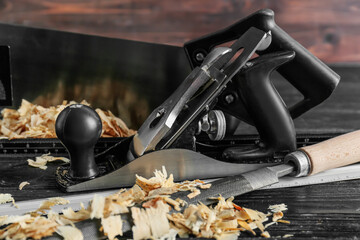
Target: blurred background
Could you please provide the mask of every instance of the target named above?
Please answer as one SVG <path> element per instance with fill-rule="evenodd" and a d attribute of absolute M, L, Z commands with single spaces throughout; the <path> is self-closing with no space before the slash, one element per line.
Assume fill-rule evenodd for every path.
<path fill-rule="evenodd" d="M 161 103 L 176 87 L 191 69 L 183 59 L 175 57 L 185 42 L 226 27 L 260 9 L 269 8 L 274 11 L 277 24 L 312 53 L 326 63 L 332 66 L 338 64 L 356 66 L 360 61 L 360 1 L 352 0 L 186 0 L 179 1 L 168 0 L 0 0 L 0 22 L 4 24 L 0 28 L 0 44 L 10 44 L 12 60 L 14 107 L 18 106 L 22 98 L 47 106 L 61 103 L 63 99 L 80 101 L 84 99 L 97 107 L 110 109 L 134 128 L 138 127 L 155 106 Z M 128 46 L 129 42 L 116 41 L 112 39 L 118 39 L 177 46 L 164 49 L 160 46 L 155 47 L 151 57 L 147 59 L 140 57 L 146 63 L 138 64 L 137 68 L 130 71 L 126 65 L 129 61 L 140 62 L 142 60 L 129 58 L 139 52 L 145 52 L 148 46 L 141 48 Z M 146 75 L 141 75 L 141 71 L 154 73 L 154 77 L 158 82 L 138 80 Z M 28 32 L 27 27 L 57 30 L 49 33 L 42 31 Z M 8 29 L 7 24 L 18 26 L 20 30 Z M 58 31 L 76 33 L 60 36 Z M 159 63 L 167 65 L 159 68 L 150 65 Z M 168 61 L 156 57 L 166 54 Z M 101 38 L 87 38 L 86 35 L 100 36 Z M 124 71 L 128 80 L 124 80 Z"/>
<path fill-rule="evenodd" d="M 328 63 L 341 62 L 358 62 L 360 58 L 360 48 L 359 44 L 360 38 L 360 2 L 355 0 L 208 0 L 84 0 L 0 0 L 0 22 L 18 24 L 28 26 L 45 28 L 110 37 L 181 46 L 187 41 L 215 31 L 227 26 L 248 15 L 262 8 L 274 9 L 276 22 L 290 35 L 323 61 Z"/>

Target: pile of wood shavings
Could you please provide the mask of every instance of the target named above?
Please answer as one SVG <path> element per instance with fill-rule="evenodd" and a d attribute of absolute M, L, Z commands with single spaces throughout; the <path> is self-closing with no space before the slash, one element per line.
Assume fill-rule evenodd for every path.
<path fill-rule="evenodd" d="M 193 236 L 205 238 L 228 239 L 236 239 L 242 231 L 248 231 L 255 235 L 255 229 L 260 229 L 262 237 L 271 237 L 266 230 L 267 226 L 263 223 L 271 218 L 274 223 L 281 222 L 286 206 L 281 204 L 271 208 L 271 213 L 266 214 L 250 209 L 241 207 L 233 203 L 233 198 L 225 199 L 219 195 L 216 207 L 210 207 L 200 204 L 186 206 L 186 199 L 171 199 L 171 194 L 180 191 L 186 191 L 197 192 L 204 185 L 206 189 L 211 186 L 199 180 L 174 183 L 172 175 L 168 176 L 166 171 L 163 167 L 162 171 L 155 171 L 155 177 L 147 179 L 136 175 L 136 184 L 128 190 L 123 189 L 116 193 L 106 197 L 95 195 L 87 208 L 81 203 L 81 209 L 76 212 L 70 208 L 63 209 L 60 214 L 52 211 L 51 207 L 58 204 L 65 204 L 69 202 L 62 198 L 53 198 L 46 201 L 37 210 L 22 216 L 0 216 L 0 239 L 13 239 L 30 238 L 39 239 L 57 233 L 67 239 L 84 239 L 81 231 L 75 227 L 74 223 L 89 219 L 100 219 L 101 225 L 100 230 L 110 239 L 115 239 L 117 235 L 123 236 L 121 214 L 131 214 L 134 224 L 132 231 L 134 239 L 173 239 L 177 236 L 184 237 Z M 185 208 L 183 212 L 170 212 L 171 208 L 178 210 Z"/>
<path fill-rule="evenodd" d="M 55 122 L 58 115 L 62 110 L 68 106 L 77 103 L 73 101 L 69 102 L 65 101 L 60 105 L 47 108 L 33 104 L 23 99 L 21 105 L 17 110 L 5 108 L 1 111 L 2 119 L 0 122 L 0 138 L 10 139 L 29 138 L 56 138 L 55 127 Z M 124 122 L 109 111 L 104 111 L 100 109 L 96 109 L 97 112 L 102 120 L 103 128 L 102 133 L 102 137 L 127 137 L 135 134 L 134 130 L 128 128 Z M 89 106 L 90 104 L 84 101 L 80 103 Z"/>

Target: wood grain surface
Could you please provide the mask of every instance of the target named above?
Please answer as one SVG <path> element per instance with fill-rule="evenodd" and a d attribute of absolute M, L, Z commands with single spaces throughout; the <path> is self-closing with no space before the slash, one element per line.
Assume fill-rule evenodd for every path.
<path fill-rule="evenodd" d="M 356 239 L 360 230 L 359 220 L 360 222 L 360 180 L 353 180 L 330 183 L 282 189 L 260 190 L 242 195 L 237 197 L 234 201 L 238 205 L 258 210 L 267 213 L 269 205 L 285 203 L 288 207 L 288 210 L 284 212 L 284 220 L 290 221 L 290 225 L 281 223 L 271 226 L 267 229 L 274 239 L 283 237 L 287 234 L 293 235 L 292 239 L 302 239 L 306 238 L 321 239 L 337 238 Z M 0 157 L 0 171 L 2 174 L 0 178 L 0 192 L 12 193 L 16 201 L 57 196 L 61 196 L 65 197 L 70 195 L 69 193 L 65 194 L 56 188 L 54 174 L 55 168 L 60 164 L 55 162 L 50 164 L 48 170 L 43 170 L 27 166 L 26 158 L 11 159 Z M 245 232 L 240 235 L 239 239 L 254 239 L 251 233 Z M 21 181 L 29 181 L 30 185 L 25 186 L 23 190 L 17 190 Z M 258 237 L 261 233 L 257 230 Z"/>
<path fill-rule="evenodd" d="M 187 41 L 215 31 L 227 26 L 260 9 L 267 8 L 274 10 L 276 23 L 315 55 L 325 62 L 358 62 L 360 58 L 360 30 L 359 26 L 360 20 L 360 2 L 353 0 L 340 0 L 336 1 L 322 0 L 315 1 L 285 0 L 239 0 L 235 1 L 217 0 L 184 0 L 180 1 L 172 0 L 78 0 L 74 1 L 68 0 L 0 0 L 0 22 L 47 28 L 89 34 L 143 41 L 176 45 L 181 46 Z"/>
<path fill-rule="evenodd" d="M 271 226 L 268 230 L 273 237 L 278 239 L 288 234 L 293 234 L 292 239 L 328 239 L 332 238 L 351 239 L 357 239 L 360 231 L 360 179 L 314 185 L 280 189 L 259 190 L 236 197 L 235 201 L 238 205 L 266 212 L 269 205 L 284 203 L 288 206 L 284 219 L 289 220 L 290 224 L 279 224 Z M 334 94 L 320 106 L 315 108 L 296 121 L 297 131 L 303 133 L 317 133 L 322 132 L 335 133 L 341 131 L 352 131 L 360 128 L 359 98 L 358 93 L 360 89 L 359 81 L 360 71 L 358 67 L 347 67 L 334 68 L 343 78 Z M 54 172 L 59 163 L 50 163 L 49 168 L 45 170 L 29 167 L 25 157 L 12 158 L 0 156 L 0 193 L 11 193 L 17 201 L 47 197 L 69 195 L 60 191 L 56 186 Z M 240 239 L 253 239 L 252 234 L 244 232 L 240 235 Z M 23 181 L 31 182 L 22 191 L 18 190 L 18 186 Z M 291 101 L 292 92 L 283 90 Z"/>

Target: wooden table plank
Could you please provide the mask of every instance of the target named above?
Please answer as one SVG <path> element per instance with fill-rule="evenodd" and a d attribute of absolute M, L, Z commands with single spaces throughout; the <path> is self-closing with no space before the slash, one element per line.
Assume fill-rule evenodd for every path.
<path fill-rule="evenodd" d="M 280 237 L 286 234 L 293 234 L 292 239 L 313 238 L 357 238 L 360 231 L 360 180 L 352 180 L 324 184 L 281 189 L 260 190 L 236 197 L 235 202 L 239 205 L 266 212 L 269 205 L 283 203 L 289 206 L 284 219 L 291 221 L 291 224 L 280 224 L 269 227 L 270 234 L 275 237 Z M 335 66 L 334 68 L 343 78 L 335 92 L 327 101 L 295 121 L 299 132 L 311 133 L 320 131 L 324 132 L 349 131 L 358 129 L 360 125 L 360 99 L 357 95 L 360 91 L 360 66 Z M 60 163 L 51 163 L 46 171 L 28 166 L 25 157 L 10 158 L 2 156 L 0 160 L 0 193 L 12 193 L 16 201 L 45 197 L 67 195 L 57 189 L 53 172 Z M 23 181 L 29 181 L 30 185 L 26 186 L 22 191 L 18 190 L 18 185 Z M 251 238 L 250 233 L 242 233 L 240 238 Z M 287 92 L 287 97 L 291 98 L 292 93 Z"/>
<path fill-rule="evenodd" d="M 313 53 L 326 62 L 358 62 L 360 58 L 358 43 L 360 39 L 360 29 L 358 25 L 360 21 L 359 6 L 358 2 L 352 0 L 332 1 L 325 0 L 311 1 L 285 0 L 258 0 L 254 1 L 244 0 L 234 1 L 202 0 L 193 1 L 189 0 L 178 1 L 174 0 L 136 0 L 132 1 L 110 0 L 80 0 L 74 1 L 52 0 L 19 0 L 15 1 L 3 0 L 0 5 L 0 18 L 1 22 L 46 28 L 112 37 L 181 46 L 187 41 L 223 28 L 237 21 L 262 8 L 269 8 L 275 11 L 277 24 Z"/>

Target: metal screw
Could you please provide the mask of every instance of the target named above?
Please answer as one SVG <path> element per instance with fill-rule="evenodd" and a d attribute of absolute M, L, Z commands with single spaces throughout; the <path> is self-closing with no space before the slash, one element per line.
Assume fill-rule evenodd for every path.
<path fill-rule="evenodd" d="M 251 62 L 246 62 L 244 68 L 245 69 L 252 67 L 253 63 Z"/>
<path fill-rule="evenodd" d="M 231 94 L 229 94 L 225 96 L 225 101 L 227 104 L 231 104 L 233 101 L 234 103 L 235 97 Z"/>
<path fill-rule="evenodd" d="M 195 58 L 198 62 L 202 62 L 205 58 L 205 55 L 201 52 L 200 52 L 196 54 Z"/>

